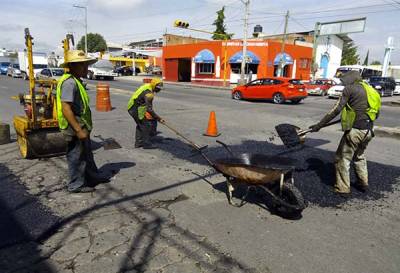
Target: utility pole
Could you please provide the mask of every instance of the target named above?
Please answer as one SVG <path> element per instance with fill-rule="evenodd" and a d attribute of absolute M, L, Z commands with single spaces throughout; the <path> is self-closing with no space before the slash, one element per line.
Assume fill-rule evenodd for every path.
<path fill-rule="evenodd" d="M 317 43 L 319 37 L 320 37 L 319 35 L 321 23 L 320 22 L 316 22 L 314 30 L 313 45 L 312 63 L 311 67 L 312 71 L 312 79 L 315 80 L 316 76 L 316 72 L 318 68 L 316 57 L 317 57 L 316 54 L 318 48 Z"/>
<path fill-rule="evenodd" d="M 285 45 L 287 38 L 287 31 L 289 16 L 289 10 L 288 10 L 285 17 L 284 33 L 282 39 L 281 50 L 281 54 L 278 69 L 278 76 L 279 76 L 283 77 L 283 73 L 285 64 L 284 53 L 285 49 Z"/>
<path fill-rule="evenodd" d="M 83 9 L 85 10 L 85 55 L 87 56 L 88 51 L 87 48 L 87 24 L 88 26 L 87 21 L 87 7 L 85 6 L 73 5 L 73 7 Z"/>
<path fill-rule="evenodd" d="M 245 8 L 244 25 L 244 32 L 243 45 L 242 56 L 243 54 L 241 66 L 240 85 L 245 83 L 245 72 L 247 57 L 247 40 L 248 22 L 249 10 L 250 0 L 241 0 L 242 3 L 245 4 Z"/>

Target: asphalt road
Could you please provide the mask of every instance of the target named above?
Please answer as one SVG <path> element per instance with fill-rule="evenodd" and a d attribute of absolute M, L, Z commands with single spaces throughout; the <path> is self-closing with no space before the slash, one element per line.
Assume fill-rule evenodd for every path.
<path fill-rule="evenodd" d="M 329 127 L 308 136 L 303 149 L 292 151 L 284 148 L 274 132 L 274 126 L 279 123 L 290 122 L 304 128 L 316 122 L 336 101 L 312 96 L 299 105 L 276 105 L 265 102 L 233 101 L 227 91 L 211 89 L 189 88 L 168 85 L 155 98 L 155 110 L 185 135 L 200 145 L 208 145 L 207 154 L 211 159 L 226 157 L 228 153 L 211 138 L 204 137 L 210 111 L 216 111 L 220 140 L 226 142 L 236 154 L 247 152 L 271 155 L 282 153 L 296 161 L 295 183 L 309 204 L 300 219 L 284 219 L 272 213 L 257 195 L 251 194 L 247 204 L 240 208 L 231 207 L 226 201 L 224 176 L 218 174 L 200 157 L 193 154 L 191 150 L 181 139 L 160 124 L 162 142 L 157 144 L 159 149 L 149 151 L 133 148 L 134 124 L 126 109 L 127 100 L 139 83 L 124 81 L 110 81 L 113 111 L 103 113 L 94 110 L 95 99 L 94 82 L 90 80 L 89 85 L 95 127 L 92 134 L 96 162 L 102 169 L 114 171 L 115 175 L 110 183 L 97 186 L 96 192 L 90 195 L 70 195 L 63 190 L 67 180 L 65 157 L 42 160 L 20 160 L 16 143 L 0 146 L 1 179 L 21 185 L 24 196 L 28 195 L 37 200 L 51 212 L 48 222 L 36 226 L 35 222 L 11 221 L 23 231 L 35 230 L 35 235 L 58 217 L 63 219 L 53 233 L 48 233 L 42 245 L 31 242 L 0 248 L 0 267 L 6 268 L 5 272 L 20 272 L 14 268 L 33 270 L 39 262 L 54 266 L 57 270 L 42 272 L 264 272 L 345 273 L 400 272 L 400 203 L 400 164 L 398 140 L 376 137 L 367 148 L 371 191 L 365 195 L 352 188 L 352 194 L 347 198 L 337 196 L 330 191 L 334 180 L 334 152 L 341 136 L 338 126 Z M 3 122 L 11 122 L 13 114 L 22 112 L 21 107 L 8 97 L 27 90 L 27 81 L 0 77 L 0 116 Z M 382 126 L 397 126 L 400 115 L 399 108 L 384 106 L 380 122 Z M 14 205 L 9 199 L 21 197 L 21 192 L 8 196 L 3 190 L 0 205 L 10 213 L 9 220 L 24 204 Z M 114 138 L 122 145 L 121 149 L 104 151 L 97 135 Z"/>

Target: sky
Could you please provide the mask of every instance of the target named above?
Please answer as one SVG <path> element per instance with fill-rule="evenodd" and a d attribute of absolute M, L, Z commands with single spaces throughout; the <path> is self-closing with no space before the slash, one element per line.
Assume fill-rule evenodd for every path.
<path fill-rule="evenodd" d="M 244 5 L 241 0 L 48 0 L 0 0 L 0 47 L 20 50 L 24 48 L 24 28 L 29 27 L 31 34 L 34 38 L 34 51 L 60 52 L 61 41 L 68 32 L 72 32 L 77 40 L 85 33 L 85 18 L 83 9 L 74 8 L 73 5 L 87 6 L 88 16 L 88 32 L 94 32 L 102 34 L 108 42 L 122 43 L 126 44 L 130 42 L 162 37 L 165 33 L 188 35 L 198 37 L 209 38 L 209 36 L 186 30 L 172 28 L 173 21 L 179 19 L 189 22 L 191 27 L 211 31 L 216 30 L 212 23 L 216 17 L 216 11 L 225 5 L 226 24 L 228 32 L 234 33 L 234 38 L 242 38 L 244 31 L 243 27 Z M 394 38 L 395 47 L 391 60 L 392 64 L 400 65 L 400 0 L 365 0 L 361 1 L 341 0 L 330 1 L 302 0 L 250 0 L 249 33 L 251 34 L 255 25 L 260 24 L 263 28 L 263 33 L 274 34 L 279 34 L 283 32 L 284 26 L 284 16 L 288 9 L 290 14 L 288 26 L 288 31 L 293 32 L 313 30 L 316 22 L 326 22 L 363 17 L 367 17 L 365 32 L 349 34 L 357 46 L 362 63 L 369 49 L 369 62 L 376 60 L 382 62 L 386 43 L 389 36 Z"/>

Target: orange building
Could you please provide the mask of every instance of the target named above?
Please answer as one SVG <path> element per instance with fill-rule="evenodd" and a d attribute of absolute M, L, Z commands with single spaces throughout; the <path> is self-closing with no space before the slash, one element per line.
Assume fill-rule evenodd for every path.
<path fill-rule="evenodd" d="M 242 40 L 230 40 L 228 41 L 202 41 L 193 43 L 179 44 L 167 44 L 163 46 L 163 79 L 167 81 L 198 82 L 203 84 L 216 85 L 223 85 L 225 76 L 227 82 L 233 83 L 237 83 L 240 78 L 241 64 L 243 58 L 242 53 Z M 266 40 L 248 40 L 246 68 L 245 74 L 247 79 L 251 76 L 254 79 L 264 77 L 271 77 L 276 75 L 279 62 L 281 58 L 281 43 L 278 41 Z M 312 52 L 312 48 L 305 46 L 286 44 L 283 56 L 286 62 L 284 69 L 284 76 L 288 77 L 304 79 L 310 79 Z M 223 70 L 226 62 L 226 72 Z M 225 51 L 227 57 L 225 60 Z"/>

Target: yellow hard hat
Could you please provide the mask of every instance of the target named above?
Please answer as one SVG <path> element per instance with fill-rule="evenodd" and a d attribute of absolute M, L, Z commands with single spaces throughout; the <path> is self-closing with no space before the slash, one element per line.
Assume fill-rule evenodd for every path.
<path fill-rule="evenodd" d="M 68 63 L 85 63 L 89 65 L 94 63 L 98 61 L 96 59 L 88 58 L 86 57 L 84 52 L 81 50 L 69 50 L 67 53 L 66 60 L 65 58 L 64 63 L 61 64 L 60 67 L 66 67 Z"/>
<path fill-rule="evenodd" d="M 162 87 L 163 83 L 162 79 L 158 78 L 153 78 L 150 83 L 150 84 L 152 88 L 153 91 L 154 89 L 157 85 L 161 85 Z"/>

